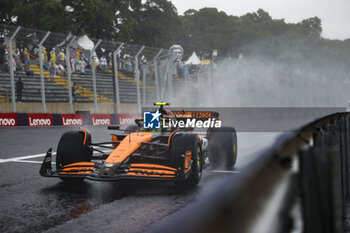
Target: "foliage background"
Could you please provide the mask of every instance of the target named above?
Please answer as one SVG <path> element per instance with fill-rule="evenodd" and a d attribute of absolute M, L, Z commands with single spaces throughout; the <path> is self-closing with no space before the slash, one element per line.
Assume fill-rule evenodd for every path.
<path fill-rule="evenodd" d="M 183 15 L 179 16 L 175 7 L 170 1 L 163 0 L 27 0 L 0 0 L 0 23 L 27 27 L 42 30 L 47 30 L 66 34 L 70 32 L 76 35 L 82 35 L 86 34 L 91 37 L 145 45 L 147 46 L 168 48 L 175 43 L 184 46 L 186 59 L 194 50 L 203 58 L 211 58 L 213 48 L 218 50 L 219 58 L 236 57 L 242 52 L 245 56 L 254 55 L 262 55 L 279 59 L 287 47 L 292 51 L 301 50 L 297 53 L 306 58 L 317 56 L 337 57 L 343 63 L 350 63 L 350 39 L 342 41 L 336 40 L 329 40 L 321 37 L 322 29 L 322 21 L 317 17 L 309 18 L 295 24 L 287 23 L 282 19 L 272 19 L 268 12 L 258 8 L 257 12 L 248 13 L 240 17 L 227 14 L 214 8 L 205 8 L 198 10 L 189 9 Z"/>

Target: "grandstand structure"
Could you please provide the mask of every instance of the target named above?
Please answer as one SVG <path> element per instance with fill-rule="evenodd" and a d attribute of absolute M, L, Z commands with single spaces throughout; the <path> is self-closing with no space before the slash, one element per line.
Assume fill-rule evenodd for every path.
<path fill-rule="evenodd" d="M 173 102 L 174 98 L 180 102 L 189 97 L 183 97 L 184 93 L 196 94 L 196 79 L 186 80 L 176 75 L 175 55 L 166 49 L 154 48 L 137 45 L 94 39 L 90 39 L 93 45 L 91 49 L 82 48 L 77 42 L 79 38 L 70 34 L 66 35 L 41 31 L 25 28 L 0 25 L 0 37 L 3 41 L 3 46 L 8 50 L 8 60 L 4 59 L 0 67 L 0 103 L 12 103 L 12 112 L 16 112 L 16 98 L 15 83 L 21 76 L 24 86 L 21 102 L 42 104 L 42 112 L 47 113 L 46 104 L 63 103 L 70 103 L 69 113 L 73 113 L 80 109 L 76 107 L 78 103 L 89 104 L 91 112 L 99 113 L 99 107 L 103 105 L 110 105 L 110 113 L 131 112 L 120 107 L 126 105 L 133 106 L 137 112 L 141 112 L 141 106 L 148 106 L 157 101 L 166 101 Z M 56 74 L 55 79 L 50 76 L 50 64 L 54 63 L 51 58 L 50 51 L 64 51 L 65 59 L 64 65 L 66 69 L 60 74 Z M 87 65 L 83 72 L 73 66 L 72 54 L 78 49 L 84 53 Z M 23 53 L 29 61 L 29 73 L 24 68 L 24 64 L 18 64 L 18 59 L 16 66 L 12 68 L 7 64 L 12 64 L 15 54 L 22 63 Z M 102 57 L 109 57 L 107 66 L 102 67 Z M 72 85 L 75 90 L 75 96 L 72 92 Z M 76 62 L 81 59 L 74 58 Z"/>
<path fill-rule="evenodd" d="M 68 82 L 66 77 L 62 75 L 56 75 L 56 78 L 50 80 L 50 75 L 48 71 L 44 71 L 45 93 L 47 102 L 68 102 Z M 39 65 L 31 65 L 30 68 L 33 72 L 33 76 L 27 76 L 22 72 L 18 72 L 14 75 L 18 78 L 21 77 L 25 87 L 23 93 L 22 102 L 41 102 L 40 71 Z M 85 75 L 77 74 L 72 74 L 71 83 L 76 82 L 78 87 L 76 91 L 77 95 L 77 103 L 92 103 L 94 99 L 92 87 L 91 73 L 91 69 L 87 69 Z M 111 73 L 107 72 L 97 72 L 96 76 L 97 78 L 97 101 L 100 103 L 112 103 L 114 98 L 113 93 L 113 82 Z M 136 103 L 136 86 L 134 78 L 125 75 L 119 72 L 120 102 L 123 103 Z M 10 75 L 2 65 L 0 72 L 0 102 L 11 101 L 11 92 Z M 145 88 L 147 99 L 152 98 L 155 88 L 150 82 Z M 141 93 L 141 98 L 143 98 L 143 83 L 140 83 Z"/>

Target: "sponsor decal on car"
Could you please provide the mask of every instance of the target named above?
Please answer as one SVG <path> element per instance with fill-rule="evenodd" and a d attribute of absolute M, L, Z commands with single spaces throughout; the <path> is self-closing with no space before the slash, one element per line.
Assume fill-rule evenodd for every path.
<path fill-rule="evenodd" d="M 114 165 L 111 163 L 107 163 L 106 162 L 105 167 L 112 167 Z"/>
<path fill-rule="evenodd" d="M 17 114 L 15 113 L 3 113 L 1 114 L 0 115 L 0 127 L 7 127 L 16 126 L 18 125 L 17 120 Z"/>
<path fill-rule="evenodd" d="M 63 114 L 61 115 L 62 121 L 62 125 L 65 126 L 79 126 L 84 125 L 84 120 L 83 115 L 79 114 Z"/>
<path fill-rule="evenodd" d="M 111 125 L 111 115 L 109 114 L 91 114 L 92 124 L 92 125 L 97 126 L 104 126 Z"/>
<path fill-rule="evenodd" d="M 28 126 L 34 126 L 32 127 L 41 126 L 52 126 L 53 124 L 52 118 L 52 114 L 28 114 Z"/>

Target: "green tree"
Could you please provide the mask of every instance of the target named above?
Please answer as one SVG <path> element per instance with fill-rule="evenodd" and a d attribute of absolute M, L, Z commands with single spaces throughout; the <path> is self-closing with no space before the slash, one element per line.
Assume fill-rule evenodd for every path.
<path fill-rule="evenodd" d="M 42 30 L 65 33 L 71 32 L 76 35 L 88 34 L 90 37 L 145 44 L 149 46 L 168 46 L 173 43 L 178 31 L 180 28 L 180 23 L 176 9 L 169 0 L 147 0 L 143 4 L 141 0 L 36 0 L 0 0 L 1 8 L 0 22 L 2 23 L 15 25 Z"/>
<path fill-rule="evenodd" d="M 318 17 L 315 17 L 307 19 L 304 20 L 300 23 L 299 24 L 301 27 L 304 33 L 306 33 L 307 36 L 314 38 L 320 38 L 322 32 L 321 21 Z"/>
<path fill-rule="evenodd" d="M 7 0 L 0 0 L 0 23 L 3 24 L 14 24 L 13 21 L 14 20 L 13 17 L 12 11 L 16 2 L 17 1 Z"/>
<path fill-rule="evenodd" d="M 142 7 L 140 11 L 137 15 L 138 24 L 134 35 L 134 40 L 136 43 L 145 44 L 150 46 L 163 47 L 168 47 L 172 45 L 175 41 L 175 39 L 180 29 L 180 22 L 178 16 L 177 11 L 170 1 L 164 0 L 147 0 Z"/>
<path fill-rule="evenodd" d="M 126 42 L 134 42 L 134 35 L 138 25 L 137 15 L 138 15 L 142 7 L 142 5 L 141 0 L 126 0 L 122 1 L 118 0 L 114 0 L 116 16 L 115 17 L 115 23 L 114 27 L 115 27 L 117 33 L 116 40 Z"/>
<path fill-rule="evenodd" d="M 195 51 L 204 58 L 210 57 L 213 49 L 218 49 L 220 54 L 228 55 L 230 48 L 234 47 L 236 40 L 238 18 L 233 16 L 228 16 L 225 12 L 219 11 L 215 8 L 204 8 L 197 11 L 192 9 L 185 12 L 184 16 L 180 16 L 182 26 L 182 30 L 179 36 L 179 40 L 184 47 L 188 55 L 194 51 Z"/>
<path fill-rule="evenodd" d="M 2 6 L 4 1 L 5 10 L 6 12 L 0 16 L 0 21 L 9 24 L 18 25 L 37 29 L 48 30 L 54 30 L 60 31 L 60 24 L 58 23 L 58 19 L 61 19 L 64 13 L 64 8 L 61 2 L 52 0 L 44 0 L 30 1 L 22 0 L 12 1 L 2 0 L 1 4 Z"/>
<path fill-rule="evenodd" d="M 185 50 L 185 55 L 190 55 L 194 50 L 203 58 L 210 58 L 213 49 L 219 49 L 219 56 L 237 56 L 239 52 L 267 55 L 277 57 L 285 47 L 305 56 L 319 55 L 328 53 L 342 57 L 344 62 L 349 61 L 349 52 L 350 46 L 349 41 L 338 41 L 326 40 L 321 37 L 322 29 L 321 20 L 317 17 L 306 19 L 297 24 L 285 23 L 284 19 L 272 19 L 268 12 L 260 8 L 255 12 L 248 13 L 240 17 L 229 15 L 214 8 L 204 8 L 198 10 L 188 9 L 183 16 L 178 16 L 177 10 L 169 0 L 15 0 L 0 0 L 0 23 L 67 34 L 69 31 L 78 36 L 85 34 L 91 37 L 132 43 L 143 44 L 149 46 L 167 48 L 175 43 L 183 46 Z"/>
<path fill-rule="evenodd" d="M 107 39 L 112 39 L 120 32 L 128 28 L 132 19 L 136 17 L 133 12 L 138 11 L 141 7 L 141 0 L 63 0 L 59 1 L 55 0 L 18 0 L 14 1 L 6 0 L 0 0 L 1 10 L 0 21 L 3 23 L 27 27 L 37 29 L 65 33 L 71 32 L 75 34 L 87 34 L 92 37 Z M 129 33 L 123 31 L 121 34 L 127 35 Z"/>

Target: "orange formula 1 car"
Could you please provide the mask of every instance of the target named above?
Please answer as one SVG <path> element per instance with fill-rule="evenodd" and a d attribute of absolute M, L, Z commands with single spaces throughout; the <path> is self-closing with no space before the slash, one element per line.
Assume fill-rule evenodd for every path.
<path fill-rule="evenodd" d="M 181 184 L 192 185 L 198 184 L 201 178 L 203 169 L 209 166 L 230 169 L 235 165 L 237 156 L 237 138 L 235 129 L 231 127 L 209 127 L 206 133 L 195 132 L 193 127 L 186 127 L 186 120 L 191 125 L 195 125 L 195 120 L 202 121 L 201 126 L 204 121 L 218 121 L 219 114 L 215 112 L 171 112 L 164 109 L 164 103 L 156 103 L 160 106 L 156 113 L 162 121 L 159 128 L 153 129 L 147 129 L 143 118 L 136 119 L 135 124 L 121 130 L 118 126 L 110 126 L 107 128 L 114 131 L 111 142 L 91 143 L 91 133 L 81 127 L 79 130 L 66 132 L 62 135 L 58 145 L 56 157 L 56 170 L 52 169 L 51 163 L 52 159 L 52 149 L 48 150 L 40 169 L 40 175 L 46 177 L 56 177 L 68 182 L 86 179 L 104 181 L 113 181 L 123 179 L 145 179 L 168 180 Z M 107 148 L 110 152 L 102 151 Z"/>

